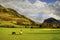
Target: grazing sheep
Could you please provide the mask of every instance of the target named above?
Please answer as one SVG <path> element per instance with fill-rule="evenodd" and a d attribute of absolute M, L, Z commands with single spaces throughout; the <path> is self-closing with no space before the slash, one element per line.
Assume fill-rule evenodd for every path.
<path fill-rule="evenodd" d="M 23 33 L 21 29 L 20 31 L 20 35 L 24 34 Z"/>
<path fill-rule="evenodd" d="M 12 35 L 15 35 L 16 33 L 17 32 L 12 32 Z"/>

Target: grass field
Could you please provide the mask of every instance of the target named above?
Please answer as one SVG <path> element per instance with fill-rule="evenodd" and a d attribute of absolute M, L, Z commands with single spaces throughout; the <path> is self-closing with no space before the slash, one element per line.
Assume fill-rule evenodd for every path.
<path fill-rule="evenodd" d="M 0 40 L 60 40 L 60 29 L 35 29 L 23 28 L 0 28 Z M 16 32 L 16 34 L 14 35 L 12 35 L 12 32 Z M 23 35 L 20 35 L 21 29 L 23 33 L 21 34 Z"/>

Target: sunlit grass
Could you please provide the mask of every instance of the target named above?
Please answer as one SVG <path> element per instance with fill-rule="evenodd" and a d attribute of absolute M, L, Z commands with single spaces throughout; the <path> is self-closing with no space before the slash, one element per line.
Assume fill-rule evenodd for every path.
<path fill-rule="evenodd" d="M 60 40 L 60 29 L 47 29 L 45 28 L 41 29 L 37 29 L 25 28 L 0 28 L 0 40 L 56 40 L 54 39 L 59 40 Z M 12 32 L 16 32 L 16 34 L 14 35 L 12 35 Z M 22 36 L 20 33 L 22 29 L 23 34 L 22 32 Z"/>

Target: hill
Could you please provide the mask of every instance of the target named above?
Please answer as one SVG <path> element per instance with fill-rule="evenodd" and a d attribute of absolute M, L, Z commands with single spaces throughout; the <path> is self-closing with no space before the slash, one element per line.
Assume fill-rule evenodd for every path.
<path fill-rule="evenodd" d="M 24 26 L 22 27 L 31 26 L 37 26 L 37 23 L 28 18 L 23 15 L 20 14 L 13 9 L 9 8 L 6 8 L 1 5 L 0 6 L 0 27 L 5 27 L 3 26 L 8 27 L 19 27 Z"/>
<path fill-rule="evenodd" d="M 54 18 L 47 18 L 49 19 L 45 19 L 41 26 L 43 28 L 60 28 L 60 21 Z"/>

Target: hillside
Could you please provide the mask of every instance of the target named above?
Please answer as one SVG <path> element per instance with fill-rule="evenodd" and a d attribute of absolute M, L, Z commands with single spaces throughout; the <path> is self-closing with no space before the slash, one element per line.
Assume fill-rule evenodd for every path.
<path fill-rule="evenodd" d="M 20 26 L 18 27 L 25 26 L 23 27 L 28 26 L 32 26 L 30 25 L 36 26 L 38 24 L 28 18 L 20 14 L 13 9 L 9 8 L 6 8 L 1 5 L 0 6 L 0 26 L 2 27 L 6 26 L 4 27 L 8 26 L 6 27 L 10 26 L 8 27 L 13 26 L 11 27 L 16 27 Z"/>
<path fill-rule="evenodd" d="M 45 19 L 41 26 L 43 28 L 60 28 L 60 21 L 54 18 L 47 18 L 49 19 Z"/>

